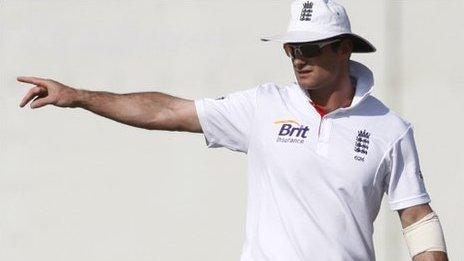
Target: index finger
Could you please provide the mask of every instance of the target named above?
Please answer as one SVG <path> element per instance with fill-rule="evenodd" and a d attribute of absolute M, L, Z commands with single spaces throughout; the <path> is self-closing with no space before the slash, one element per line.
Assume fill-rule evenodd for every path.
<path fill-rule="evenodd" d="M 21 77 L 17 77 L 17 80 L 21 82 L 33 84 L 40 86 L 45 86 L 45 84 L 47 80 L 42 78 L 37 77 L 33 77 L 19 76 Z"/>

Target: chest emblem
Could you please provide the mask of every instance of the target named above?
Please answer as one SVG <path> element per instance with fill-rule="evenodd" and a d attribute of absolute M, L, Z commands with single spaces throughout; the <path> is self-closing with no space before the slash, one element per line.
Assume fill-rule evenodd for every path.
<path fill-rule="evenodd" d="M 364 157 L 368 154 L 369 144 L 370 133 L 365 130 L 359 130 L 357 135 L 355 139 L 355 143 L 354 148 L 355 154 L 354 159 L 358 161 L 364 161 Z"/>

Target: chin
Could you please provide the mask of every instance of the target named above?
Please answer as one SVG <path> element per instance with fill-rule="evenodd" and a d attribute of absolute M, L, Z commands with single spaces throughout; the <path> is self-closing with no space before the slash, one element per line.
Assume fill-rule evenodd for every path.
<path fill-rule="evenodd" d="M 300 87 L 304 89 L 311 90 L 318 89 L 318 85 L 313 81 L 307 80 L 308 79 L 302 80 L 303 79 L 299 79 L 297 80 Z"/>
<path fill-rule="evenodd" d="M 329 80 L 324 77 L 320 77 L 320 75 L 314 75 L 310 74 L 310 75 L 299 77 L 299 75 L 296 76 L 297 81 L 300 86 L 305 89 L 310 90 L 315 90 L 323 88 L 327 85 L 325 84 L 323 84 Z"/>

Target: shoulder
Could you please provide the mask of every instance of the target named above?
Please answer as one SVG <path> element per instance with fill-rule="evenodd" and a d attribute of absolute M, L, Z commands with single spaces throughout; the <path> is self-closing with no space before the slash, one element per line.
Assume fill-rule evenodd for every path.
<path fill-rule="evenodd" d="M 251 88 L 237 90 L 230 93 L 229 95 L 234 94 L 240 94 L 259 95 L 273 94 L 282 90 L 283 89 L 276 84 L 277 83 L 271 82 L 267 82 L 265 83 L 259 84 Z"/>
<path fill-rule="evenodd" d="M 251 88 L 237 89 L 222 96 L 219 96 L 214 99 L 206 98 L 206 100 L 219 103 L 226 104 L 235 104 L 240 106 L 245 103 L 252 104 L 256 107 L 259 100 L 275 100 L 276 96 L 281 96 L 280 92 L 285 92 L 284 88 L 279 87 L 276 83 L 272 82 L 265 83 L 259 84 Z"/>
<path fill-rule="evenodd" d="M 269 93 L 267 94 L 279 92 L 284 88 L 280 86 L 277 83 L 273 82 L 267 82 L 259 85 L 257 87 L 258 92 L 260 92 L 264 94 Z"/>
<path fill-rule="evenodd" d="M 279 99 L 288 100 L 296 91 L 296 87 L 298 87 L 299 86 L 293 83 L 292 83 L 285 85 L 280 85 L 274 82 L 268 82 L 261 84 L 256 88 L 257 91 L 257 95 L 262 98 L 275 99 Z"/>
<path fill-rule="evenodd" d="M 366 100 L 362 107 L 363 114 L 370 117 L 366 117 L 366 121 L 368 122 L 368 125 L 377 130 L 378 133 L 386 143 L 390 144 L 394 142 L 404 135 L 412 126 L 411 122 L 395 111 L 390 108 L 379 99 L 371 95 L 369 95 Z"/>

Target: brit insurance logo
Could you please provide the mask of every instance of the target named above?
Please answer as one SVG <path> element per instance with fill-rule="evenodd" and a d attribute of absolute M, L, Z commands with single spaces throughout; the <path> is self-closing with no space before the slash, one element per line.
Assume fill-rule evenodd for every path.
<path fill-rule="evenodd" d="M 274 124 L 276 124 L 280 125 L 280 127 L 276 141 L 276 142 L 285 143 L 292 143 L 303 144 L 306 140 L 308 138 L 309 126 L 302 125 L 296 121 L 292 120 L 279 120 L 274 122 Z"/>

